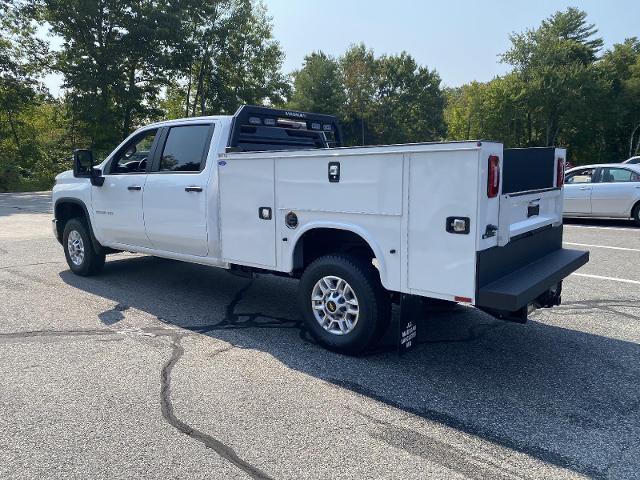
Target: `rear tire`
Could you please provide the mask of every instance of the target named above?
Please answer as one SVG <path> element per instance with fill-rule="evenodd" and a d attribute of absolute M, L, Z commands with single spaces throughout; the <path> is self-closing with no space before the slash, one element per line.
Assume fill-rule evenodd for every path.
<path fill-rule="evenodd" d="M 100 272 L 104 266 L 105 260 L 105 255 L 96 253 L 86 225 L 81 219 L 73 218 L 68 221 L 65 225 L 63 233 L 63 246 L 67 262 L 72 272 L 78 275 L 85 276 L 89 276 L 94 275 Z"/>
<path fill-rule="evenodd" d="M 638 227 L 640 227 L 640 202 L 638 202 L 634 207 L 632 211 L 632 218 L 634 222 L 634 224 Z"/>
<path fill-rule="evenodd" d="M 391 315 L 391 306 L 388 294 L 381 285 L 378 270 L 364 259 L 349 255 L 327 255 L 319 258 L 309 265 L 302 275 L 299 286 L 299 304 L 304 316 L 305 323 L 312 336 L 326 349 L 345 354 L 356 355 L 375 345 L 388 326 Z"/>

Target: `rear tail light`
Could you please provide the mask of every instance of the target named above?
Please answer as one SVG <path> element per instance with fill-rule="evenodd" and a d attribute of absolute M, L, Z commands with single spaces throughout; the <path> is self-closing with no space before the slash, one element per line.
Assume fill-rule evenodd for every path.
<path fill-rule="evenodd" d="M 556 184 L 557 188 L 562 188 L 562 187 L 564 183 L 564 177 L 565 163 L 564 158 L 558 158 L 557 163 L 557 173 Z"/>
<path fill-rule="evenodd" d="M 497 196 L 499 191 L 500 183 L 500 172 L 499 157 L 494 155 L 490 155 L 488 161 L 488 172 L 487 195 L 489 198 L 493 198 Z"/>

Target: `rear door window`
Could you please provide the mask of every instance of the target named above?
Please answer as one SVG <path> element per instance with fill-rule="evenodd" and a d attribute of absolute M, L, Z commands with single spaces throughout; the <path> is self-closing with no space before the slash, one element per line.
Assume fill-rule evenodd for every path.
<path fill-rule="evenodd" d="M 604 183 L 632 182 L 639 181 L 638 174 L 630 170 L 619 168 L 604 168 L 601 178 L 601 182 Z"/>
<path fill-rule="evenodd" d="M 176 126 L 169 129 L 160 159 L 159 171 L 164 172 L 200 172 L 204 166 L 212 125 L 187 125 L 185 126 Z"/>

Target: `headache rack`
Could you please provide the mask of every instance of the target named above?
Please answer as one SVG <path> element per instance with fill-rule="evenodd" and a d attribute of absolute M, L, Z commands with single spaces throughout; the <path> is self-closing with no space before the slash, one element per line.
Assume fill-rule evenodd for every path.
<path fill-rule="evenodd" d="M 276 109 L 265 107 L 245 105 L 239 108 L 233 118 L 231 134 L 226 151 L 231 152 L 309 149 L 342 147 L 342 135 L 337 118 L 329 115 Z"/>

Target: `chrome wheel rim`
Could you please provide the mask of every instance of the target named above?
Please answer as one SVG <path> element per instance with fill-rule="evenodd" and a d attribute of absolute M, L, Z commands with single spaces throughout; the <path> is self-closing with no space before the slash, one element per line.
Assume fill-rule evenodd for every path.
<path fill-rule="evenodd" d="M 358 321 L 359 315 L 359 304 L 355 292 L 349 284 L 342 278 L 335 276 L 325 276 L 316 283 L 312 291 L 311 298 L 312 307 L 315 318 L 321 327 L 326 331 L 332 334 L 339 335 L 345 335 L 351 332 L 355 327 Z"/>
<path fill-rule="evenodd" d="M 78 231 L 72 230 L 69 234 L 67 244 L 68 253 L 71 260 L 74 265 L 79 266 L 83 263 L 85 255 L 85 251 L 83 241 L 81 236 Z"/>

